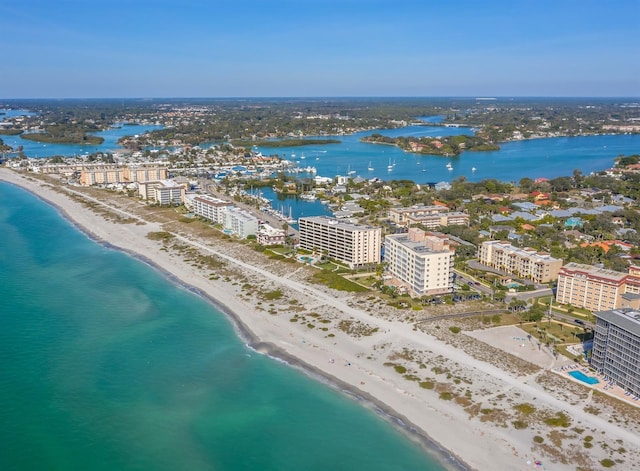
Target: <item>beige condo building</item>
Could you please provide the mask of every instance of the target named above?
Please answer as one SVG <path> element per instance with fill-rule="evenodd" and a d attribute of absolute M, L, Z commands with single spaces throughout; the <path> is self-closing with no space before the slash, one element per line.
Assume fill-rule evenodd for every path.
<path fill-rule="evenodd" d="M 381 242 L 382 232 L 381 228 L 352 223 L 321 216 L 319 217 L 304 217 L 299 219 L 299 246 L 304 249 L 314 251 L 321 251 L 330 257 L 348 264 L 352 268 L 356 268 L 380 263 Z"/>
<path fill-rule="evenodd" d="M 138 183 L 138 188 L 139 194 L 142 199 L 152 201 L 161 205 L 182 204 L 184 200 L 185 192 L 185 187 L 171 180 L 161 180 L 159 181 L 147 181 Z"/>
<path fill-rule="evenodd" d="M 448 237 L 435 235 L 413 227 L 406 233 L 387 235 L 385 239 L 385 260 L 387 272 L 392 277 L 393 283 L 405 289 L 414 297 L 426 295 L 446 294 L 453 290 L 453 271 L 454 251 L 450 248 Z"/>
<path fill-rule="evenodd" d="M 80 184 L 84 186 L 89 186 L 99 184 L 126 184 L 138 182 L 156 181 L 168 179 L 168 168 L 160 166 L 147 166 L 143 165 L 134 167 L 111 165 L 99 165 L 95 166 L 84 166 L 80 172 Z"/>
<path fill-rule="evenodd" d="M 559 273 L 556 294 L 556 301 L 561 304 L 569 304 L 576 307 L 582 307 L 594 312 L 611 310 L 623 307 L 638 307 L 640 290 L 640 268 L 631 266 L 628 273 L 619 272 L 589 265 L 574 263 L 569 263 L 562 267 Z"/>
<path fill-rule="evenodd" d="M 479 247 L 479 262 L 490 267 L 501 270 L 519 277 L 530 279 L 537 283 L 546 283 L 557 279 L 559 271 L 562 266 L 562 260 L 554 258 L 547 254 L 539 253 L 531 248 L 521 248 L 515 247 L 508 243 L 500 241 L 486 241 Z"/>

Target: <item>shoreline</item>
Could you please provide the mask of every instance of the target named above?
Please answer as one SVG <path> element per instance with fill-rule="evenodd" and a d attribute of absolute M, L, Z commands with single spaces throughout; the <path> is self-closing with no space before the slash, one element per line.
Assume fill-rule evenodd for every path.
<path fill-rule="evenodd" d="M 627 469 L 640 469 L 630 458 L 638 450 L 633 432 L 608 424 L 606 419 L 586 414 L 573 400 L 561 400 L 537 381 L 538 375 L 550 371 L 552 364 L 535 374 L 511 373 L 469 354 L 466 349 L 414 327 L 401 313 L 388 312 L 391 308 L 366 309 L 355 296 L 310 283 L 296 274 L 307 269 L 296 265 L 279 266 L 253 255 L 248 247 L 219 241 L 214 248 L 192 234 L 188 236 L 121 209 L 122 202 L 142 207 L 132 199 L 95 198 L 75 189 L 0 167 L 0 180 L 18 186 L 56 208 L 64 218 L 96 242 L 142 261 L 176 284 L 205 299 L 230 320 L 247 347 L 283 362 L 349 396 L 385 419 L 427 450 L 428 454 L 448 469 L 536 469 L 536 460 L 552 461 L 554 470 L 576 470 L 573 466 L 532 442 L 533 435 L 556 432 L 542 424 L 533 424 L 528 430 L 510 429 L 510 419 L 503 423 L 486 422 L 481 414 L 472 414 L 463 403 L 437 397 L 448 373 L 440 374 L 433 392 L 405 378 L 390 368 L 397 359 L 398 352 L 418 352 L 432 370 L 448 365 L 461 385 L 479 405 L 510 411 L 516 402 L 530 402 L 553 411 L 564 411 L 590 428 L 603 430 L 608 441 L 617 438 L 625 441 Z M 228 277 L 210 278 L 211 269 L 196 268 L 157 241 L 146 236 L 154 231 L 170 231 L 175 237 L 171 240 L 220 259 L 242 275 L 239 283 Z M 306 323 L 316 318 L 293 322 L 288 316 L 300 312 L 302 306 L 327 320 L 366 324 L 374 333 L 353 335 L 333 324 L 328 336 L 319 328 L 308 328 Z M 267 290 L 282 289 L 286 301 L 295 300 L 297 305 L 275 302 L 281 313 L 264 309 L 259 292 L 243 292 L 242 283 Z M 128 223 L 111 221 L 76 200 L 80 194 L 85 202 L 103 204 L 111 213 L 127 215 Z M 593 466 L 608 450 L 582 450 Z M 412 374 L 430 372 L 408 369 Z"/>
<path fill-rule="evenodd" d="M 446 469 L 467 471 L 472 469 L 463 460 L 434 440 L 423 430 L 406 417 L 375 397 L 361 390 L 354 385 L 338 378 L 295 356 L 271 342 L 263 340 L 253 332 L 237 313 L 218 299 L 182 279 L 177 275 L 159 265 L 147 256 L 133 250 L 114 245 L 77 221 L 64 207 L 30 188 L 17 182 L 4 180 L 0 172 L 0 181 L 26 191 L 44 203 L 55 209 L 66 221 L 92 241 L 108 249 L 118 251 L 150 267 L 173 284 L 205 300 L 224 316 L 230 320 L 238 336 L 247 347 L 255 352 L 281 362 L 349 397 L 383 418 L 408 438 L 422 447 L 430 457 L 442 465 L 448 465 Z"/>

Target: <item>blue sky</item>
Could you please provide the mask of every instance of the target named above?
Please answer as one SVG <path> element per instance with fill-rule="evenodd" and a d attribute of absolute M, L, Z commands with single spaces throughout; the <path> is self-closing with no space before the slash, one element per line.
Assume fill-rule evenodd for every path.
<path fill-rule="evenodd" d="M 0 98 L 130 97 L 419 96 L 640 96 L 640 0 L 504 0 L 141 0 L 0 0 Z"/>

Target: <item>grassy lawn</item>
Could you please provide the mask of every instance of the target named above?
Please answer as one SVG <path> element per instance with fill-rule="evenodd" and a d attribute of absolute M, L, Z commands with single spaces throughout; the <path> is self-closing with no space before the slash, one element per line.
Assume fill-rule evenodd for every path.
<path fill-rule="evenodd" d="M 552 343 L 555 337 L 557 343 L 576 343 L 582 341 L 586 335 L 582 328 L 576 328 L 567 326 L 561 323 L 544 321 L 536 324 L 523 324 L 522 329 L 533 336 L 534 338 L 539 339 L 544 343 L 548 341 Z"/>
<path fill-rule="evenodd" d="M 368 289 L 341 276 L 337 273 L 329 271 L 323 270 L 313 274 L 314 280 L 318 281 L 332 288 L 343 291 L 354 292 L 366 292 Z"/>

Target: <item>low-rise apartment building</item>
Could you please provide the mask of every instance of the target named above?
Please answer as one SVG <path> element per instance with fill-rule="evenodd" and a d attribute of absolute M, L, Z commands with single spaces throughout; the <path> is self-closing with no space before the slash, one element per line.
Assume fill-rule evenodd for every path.
<path fill-rule="evenodd" d="M 390 208 L 388 213 L 389 219 L 397 225 L 403 226 L 407 226 L 407 217 L 412 217 L 414 218 L 426 216 L 433 216 L 448 212 L 448 208 L 446 206 L 436 205 L 424 205 L 420 204 L 409 207 L 396 207 Z"/>
<path fill-rule="evenodd" d="M 236 207 L 230 207 L 224 214 L 223 229 L 241 238 L 245 239 L 250 236 L 258 233 L 259 221 L 257 217 L 246 211 Z"/>
<path fill-rule="evenodd" d="M 640 396 L 640 312 L 630 308 L 622 308 L 620 309 L 596 312 L 596 324 L 594 332 L 594 341 L 590 360 L 591 366 L 614 382 L 618 386 L 636 396 Z"/>
<path fill-rule="evenodd" d="M 262 245 L 266 246 L 277 245 L 281 245 L 285 243 L 286 239 L 286 234 L 284 230 L 276 228 L 270 225 L 265 223 L 260 225 L 257 234 L 257 242 Z"/>
<path fill-rule="evenodd" d="M 233 207 L 232 203 L 207 195 L 188 195 L 185 199 L 185 204 L 194 214 L 214 223 L 215 224 L 224 224 L 224 215 L 229 209 Z"/>
<path fill-rule="evenodd" d="M 527 278 L 537 283 L 546 283 L 557 279 L 559 271 L 562 266 L 562 260 L 554 258 L 547 254 L 539 253 L 531 248 L 521 248 L 515 247 L 508 243 L 500 241 L 486 241 L 479 247 L 479 262 L 490 267 L 507 272 L 521 278 Z"/>
<path fill-rule="evenodd" d="M 99 184 L 126 184 L 138 182 L 158 181 L 168 179 L 168 171 L 167 167 L 157 166 L 147 166 L 143 165 L 134 167 L 111 165 L 86 165 L 80 171 L 80 184 L 84 186 L 89 186 Z"/>
<path fill-rule="evenodd" d="M 406 233 L 387 235 L 385 239 L 385 258 L 387 273 L 391 275 L 393 284 L 405 289 L 414 297 L 450 293 L 453 289 L 453 259 L 454 252 L 451 248 L 447 237 L 435 235 L 413 227 Z"/>
<path fill-rule="evenodd" d="M 611 310 L 622 307 L 637 307 L 637 296 L 627 296 L 640 294 L 640 269 L 636 267 L 631 267 L 628 273 L 619 272 L 589 265 L 574 263 L 568 263 L 561 268 L 558 275 L 558 281 L 556 293 L 556 301 L 561 304 L 569 304 L 573 306 L 586 308 L 592 311 L 602 311 Z"/>
<path fill-rule="evenodd" d="M 319 251 L 330 257 L 343 262 L 354 268 L 380 263 L 381 242 L 382 232 L 381 228 L 347 222 L 327 217 L 322 216 L 318 217 L 304 217 L 299 219 L 299 246 L 304 249 L 314 251 Z"/>
<path fill-rule="evenodd" d="M 404 218 L 405 224 L 410 227 L 416 225 L 420 225 L 427 229 L 436 229 L 442 226 L 442 227 L 454 225 L 463 225 L 468 226 L 470 220 L 468 214 L 461 212 L 443 212 L 443 213 L 428 215 L 405 215 Z"/>

